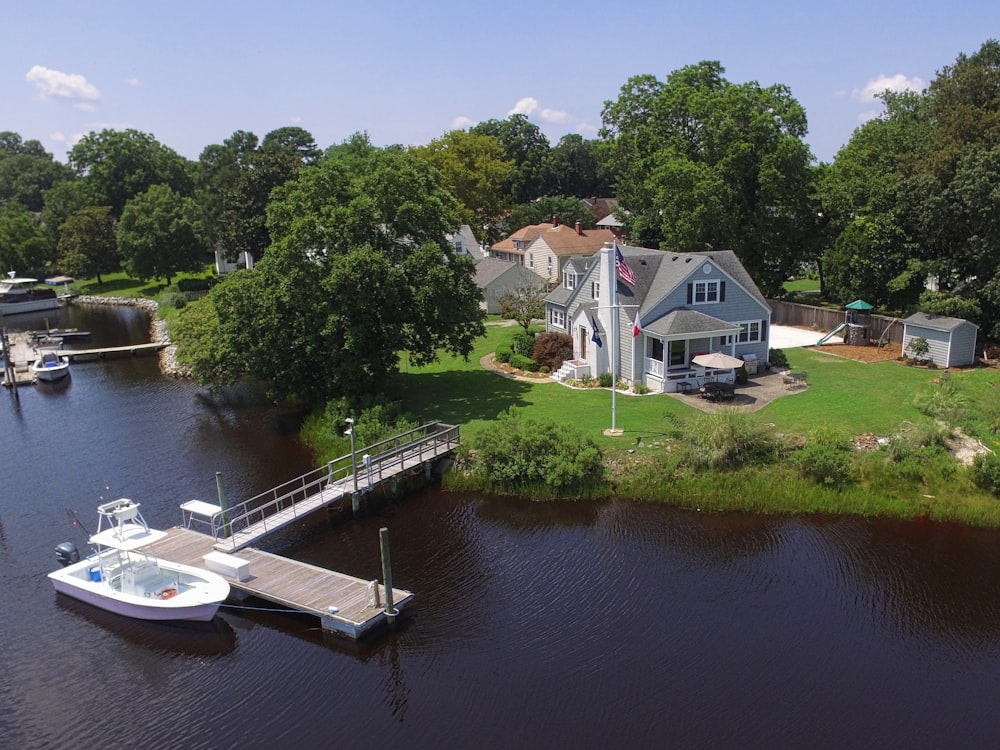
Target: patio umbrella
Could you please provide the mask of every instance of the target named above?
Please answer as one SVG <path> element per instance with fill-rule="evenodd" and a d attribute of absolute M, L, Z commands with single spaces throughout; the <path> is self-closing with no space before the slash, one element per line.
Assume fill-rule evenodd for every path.
<path fill-rule="evenodd" d="M 864 311 L 873 309 L 873 305 L 870 304 L 863 300 L 859 299 L 851 303 L 846 305 L 846 309 L 854 310 L 859 311 Z"/>
<path fill-rule="evenodd" d="M 711 353 L 698 355 L 692 358 L 691 362 L 697 366 L 716 369 L 734 369 L 744 365 L 744 361 L 720 352 L 713 352 Z"/>

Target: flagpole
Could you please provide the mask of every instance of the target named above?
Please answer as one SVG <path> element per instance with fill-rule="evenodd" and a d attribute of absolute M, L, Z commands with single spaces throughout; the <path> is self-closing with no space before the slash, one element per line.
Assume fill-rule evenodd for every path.
<path fill-rule="evenodd" d="M 611 430 L 612 434 L 617 433 L 616 422 L 616 409 L 617 379 L 620 357 L 618 345 L 619 325 L 619 303 L 617 291 L 617 268 L 614 275 L 615 284 L 612 288 L 613 306 L 612 304 L 613 318 L 611 335 L 612 357 L 612 399 Z"/>

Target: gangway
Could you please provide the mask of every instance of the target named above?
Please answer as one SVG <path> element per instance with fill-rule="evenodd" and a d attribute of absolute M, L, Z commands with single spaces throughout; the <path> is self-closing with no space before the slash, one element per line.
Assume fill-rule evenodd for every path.
<path fill-rule="evenodd" d="M 439 423 L 429 423 L 335 459 L 320 467 L 242 502 L 226 507 L 197 500 L 181 504 L 185 527 L 200 525 L 215 538 L 214 549 L 226 552 L 239 550 L 321 508 L 328 507 L 427 464 L 454 451 L 459 445 L 459 426 Z"/>

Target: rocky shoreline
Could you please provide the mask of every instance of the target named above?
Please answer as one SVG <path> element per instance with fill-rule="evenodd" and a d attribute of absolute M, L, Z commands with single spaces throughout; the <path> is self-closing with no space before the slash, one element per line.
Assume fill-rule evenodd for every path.
<path fill-rule="evenodd" d="M 77 304 L 127 306 L 142 308 L 150 313 L 150 338 L 152 342 L 165 344 L 159 355 L 159 365 L 162 372 L 169 377 L 180 378 L 189 378 L 191 374 L 189 369 L 179 363 L 176 358 L 176 346 L 172 341 L 165 320 L 158 317 L 158 305 L 157 301 L 141 298 L 132 298 L 82 295 L 73 298 L 72 303 Z"/>

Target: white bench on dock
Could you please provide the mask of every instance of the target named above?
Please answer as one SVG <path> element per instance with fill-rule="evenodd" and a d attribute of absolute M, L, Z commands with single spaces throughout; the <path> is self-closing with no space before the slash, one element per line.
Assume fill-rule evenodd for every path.
<path fill-rule="evenodd" d="M 247 581 L 250 577 L 250 563 L 244 559 L 225 553 L 217 551 L 213 551 L 203 556 L 204 564 L 207 570 L 232 578 L 238 581 Z"/>

